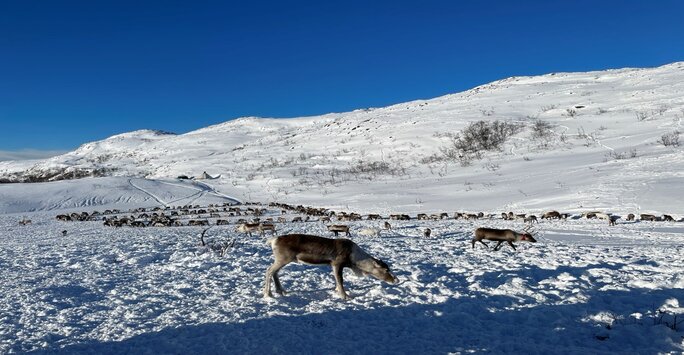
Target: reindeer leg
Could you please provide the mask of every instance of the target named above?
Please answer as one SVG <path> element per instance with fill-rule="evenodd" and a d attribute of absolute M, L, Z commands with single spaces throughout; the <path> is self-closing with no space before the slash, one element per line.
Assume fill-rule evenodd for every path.
<path fill-rule="evenodd" d="M 343 282 L 343 267 L 338 265 L 333 265 L 333 273 L 335 277 L 336 283 L 336 290 L 340 296 L 341 298 L 346 299 L 344 300 L 349 299 L 349 297 L 346 293 L 344 289 Z"/>
<path fill-rule="evenodd" d="M 278 278 L 276 274 L 283 266 L 287 264 L 287 262 L 279 261 L 281 260 L 276 260 L 266 271 L 265 283 L 264 292 L 263 290 L 264 297 L 273 297 L 271 290 L 270 284 L 272 277 L 276 284 L 276 291 L 278 291 L 279 282 Z M 282 290 L 282 287 L 279 288 Z"/>
<path fill-rule="evenodd" d="M 500 247 L 503 242 L 504 241 L 498 241 L 497 245 L 495 246 L 494 251 L 498 251 Z"/>
<path fill-rule="evenodd" d="M 272 293 L 271 292 L 270 287 L 272 275 L 272 270 L 276 264 L 275 263 L 269 267 L 266 272 L 265 277 L 265 284 L 263 292 L 264 298 L 268 298 L 273 297 Z"/>
<path fill-rule="evenodd" d="M 484 240 L 479 240 L 480 243 L 484 245 L 484 246 L 488 248 L 488 244 L 483 241 Z"/>
<path fill-rule="evenodd" d="M 511 241 L 507 241 L 510 246 L 515 250 L 516 250 L 516 248 Z"/>
<path fill-rule="evenodd" d="M 278 272 L 280 269 L 274 271 L 272 277 L 276 288 L 276 292 L 282 296 L 284 296 L 286 295 L 286 291 L 284 289 L 281 284 L 278 276 Z"/>

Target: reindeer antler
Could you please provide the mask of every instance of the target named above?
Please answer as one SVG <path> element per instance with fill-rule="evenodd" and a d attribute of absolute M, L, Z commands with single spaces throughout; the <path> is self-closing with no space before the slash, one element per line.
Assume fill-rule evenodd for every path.
<path fill-rule="evenodd" d="M 201 245 L 202 246 L 206 246 L 204 239 L 203 239 L 207 231 L 213 227 L 213 226 L 210 227 L 203 230 L 200 237 Z"/>
<path fill-rule="evenodd" d="M 535 229 L 534 228 L 532 224 L 528 224 L 523 230 L 524 232 L 534 236 L 538 235 L 538 231 Z"/>

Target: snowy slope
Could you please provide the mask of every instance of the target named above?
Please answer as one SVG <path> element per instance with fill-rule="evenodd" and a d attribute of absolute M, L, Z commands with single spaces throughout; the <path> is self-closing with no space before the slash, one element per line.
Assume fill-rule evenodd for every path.
<path fill-rule="evenodd" d="M 50 176 L 61 171 L 57 178 L 66 178 L 96 170 L 95 175 L 134 176 L 168 180 L 179 175 L 198 176 L 204 171 L 223 177 L 213 183 L 219 191 L 245 200 L 282 201 L 382 212 L 432 210 L 537 210 L 551 208 L 567 210 L 604 209 L 635 212 L 684 213 L 681 202 L 684 189 L 684 155 L 681 147 L 666 147 L 657 142 L 662 135 L 682 128 L 684 113 L 684 62 L 647 69 L 625 69 L 583 73 L 557 73 L 533 77 L 513 77 L 488 84 L 461 93 L 380 108 L 294 119 L 243 118 L 180 135 L 151 131 L 137 131 L 86 144 L 73 152 L 28 165 L 23 162 L 0 162 L 0 178 L 19 179 L 28 175 Z M 499 119 L 519 122 L 529 128 L 511 138 L 502 151 L 490 153 L 468 168 L 454 162 L 434 161 L 449 140 L 443 133 L 456 133 L 471 121 Z M 530 126 L 536 117 L 553 125 L 551 138 L 543 142 L 531 138 Z M 385 171 L 350 173 L 355 167 L 381 162 L 387 163 Z"/>

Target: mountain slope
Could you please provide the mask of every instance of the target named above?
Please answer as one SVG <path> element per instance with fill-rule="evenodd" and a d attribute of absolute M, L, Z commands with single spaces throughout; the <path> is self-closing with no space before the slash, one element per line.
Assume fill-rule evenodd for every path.
<path fill-rule="evenodd" d="M 174 135 L 156 131 L 137 131 L 86 144 L 73 152 L 37 162 L 0 162 L 0 179 L 15 181 L 57 180 L 85 176 L 134 176 L 155 179 L 172 179 L 179 175 L 198 176 L 204 171 L 222 178 L 210 182 L 218 191 L 247 200 L 284 201 L 381 212 L 431 210 L 534 210 L 552 208 L 573 210 L 596 209 L 684 213 L 681 201 L 684 196 L 684 157 L 681 146 L 665 146 L 659 142 L 663 135 L 682 130 L 684 111 L 684 62 L 646 69 L 624 69 L 582 73 L 557 73 L 532 77 L 511 77 L 456 94 L 379 108 L 293 119 L 242 118 L 180 135 Z M 467 166 L 445 159 L 444 150 L 450 146 L 451 138 L 470 123 L 479 120 L 490 122 L 500 120 L 522 125 L 525 129 L 509 138 L 500 151 L 492 151 Z M 547 123 L 543 137 L 535 137 L 532 129 L 537 119 Z"/>

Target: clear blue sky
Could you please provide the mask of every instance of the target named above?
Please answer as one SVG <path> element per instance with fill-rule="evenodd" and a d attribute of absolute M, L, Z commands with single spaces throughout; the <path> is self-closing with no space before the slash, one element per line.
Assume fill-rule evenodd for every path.
<path fill-rule="evenodd" d="M 101 139 L 114 134 L 144 128 L 165 130 L 180 133 L 242 116 L 293 117 L 379 106 L 456 92 L 508 76 L 625 67 L 648 67 L 684 60 L 684 1 L 384 1 L 312 1 L 308 2 L 208 1 L 62 1 L 4 0 L 0 4 L 0 151 L 72 149 L 84 142 Z"/>

